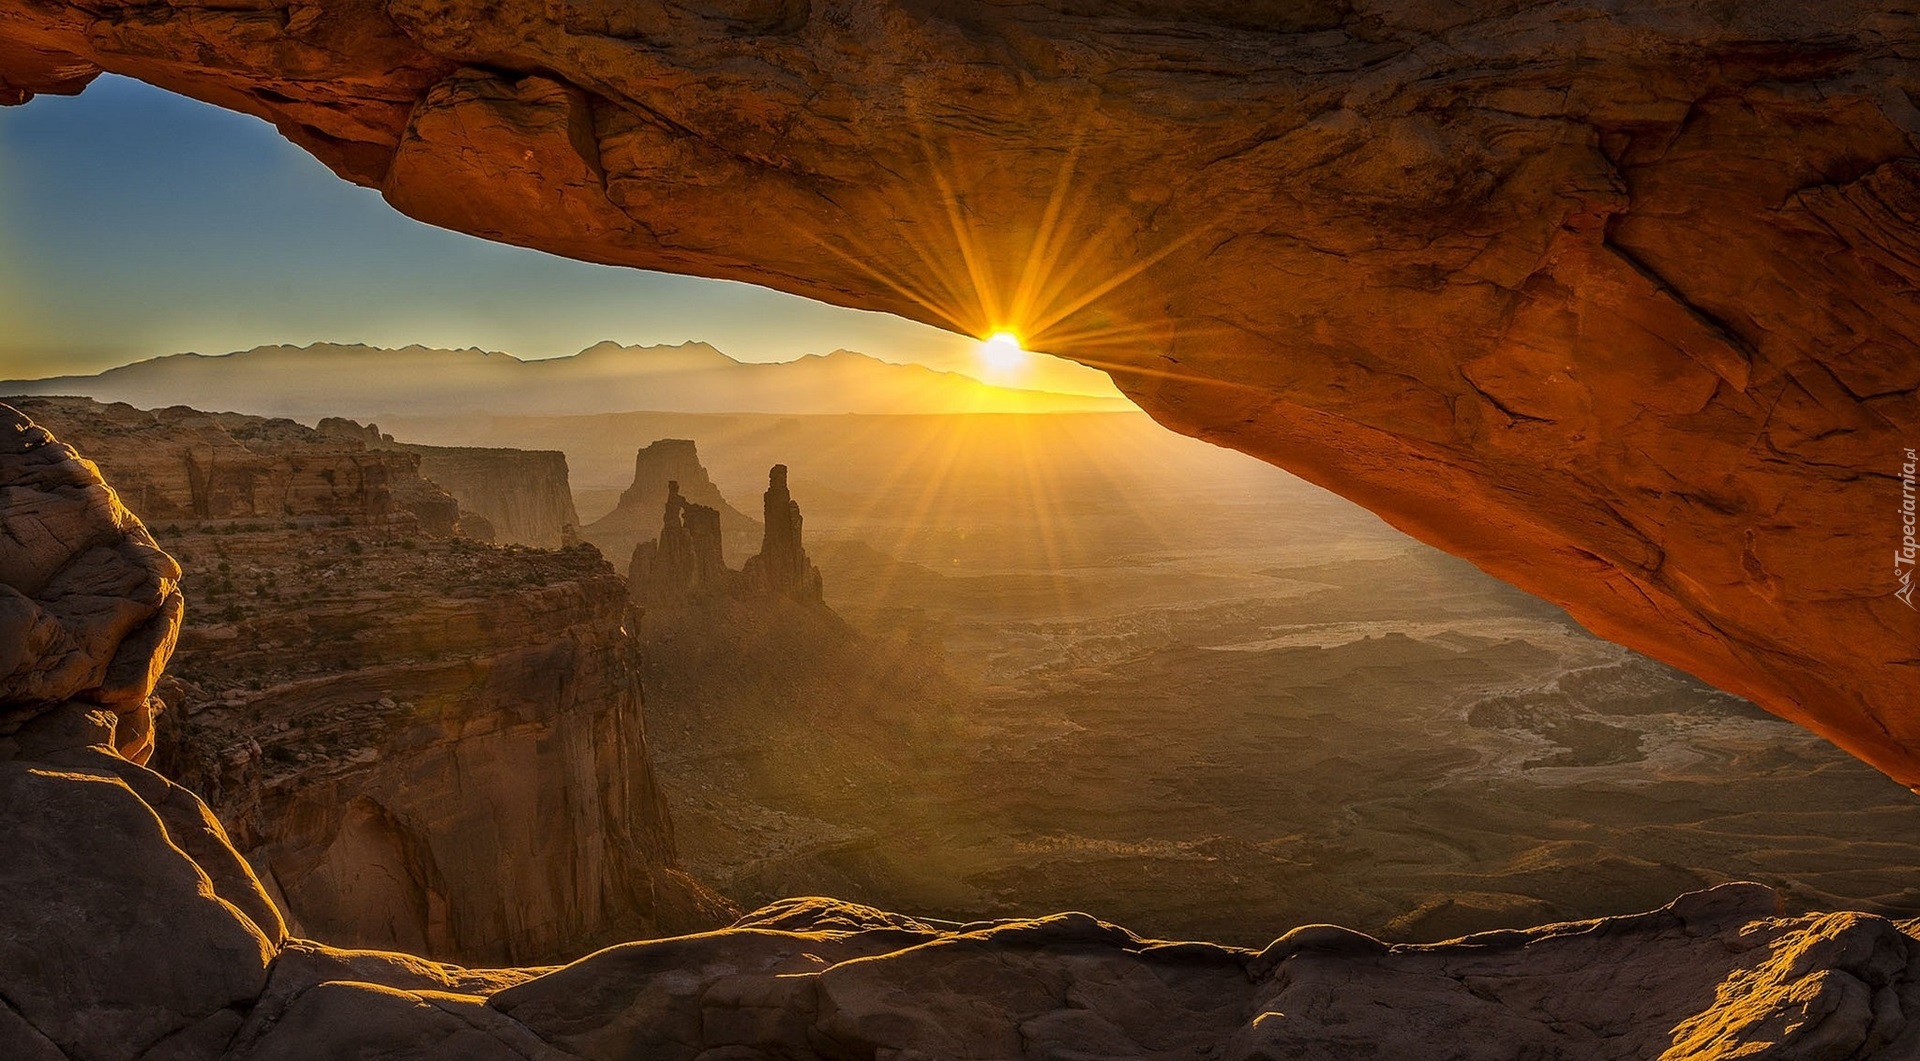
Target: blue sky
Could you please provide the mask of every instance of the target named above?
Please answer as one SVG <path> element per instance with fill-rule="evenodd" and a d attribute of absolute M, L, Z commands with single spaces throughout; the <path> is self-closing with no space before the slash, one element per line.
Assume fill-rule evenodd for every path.
<path fill-rule="evenodd" d="M 322 341 L 485 348 L 531 358 L 568 354 L 607 338 L 632 345 L 707 340 L 740 360 L 781 360 L 844 348 L 983 375 L 972 341 L 887 315 L 846 310 L 746 285 L 591 265 L 432 228 L 396 214 L 374 191 L 346 184 L 262 123 L 109 74 L 76 97 L 39 97 L 24 107 L 0 108 L 0 379 L 84 372 L 178 351 L 221 353 L 266 344 Z M 1049 359 L 1012 384 L 1107 392 L 1105 377 Z"/>

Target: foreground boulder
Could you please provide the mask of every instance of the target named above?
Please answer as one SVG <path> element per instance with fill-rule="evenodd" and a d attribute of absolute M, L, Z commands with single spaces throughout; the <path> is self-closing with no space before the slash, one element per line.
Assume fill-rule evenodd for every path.
<path fill-rule="evenodd" d="M 1166 426 L 1260 456 L 1356 500 L 1404 530 L 1564 607 L 1591 628 L 1812 728 L 1908 785 L 1920 785 L 1920 712 L 1913 669 L 1920 618 L 1911 598 L 1915 448 L 1920 442 L 1920 316 L 1909 294 L 1920 281 L 1920 22 L 1873 0 L 1781 0 L 1764 3 L 1423 2 L 934 4 L 887 0 L 640 5 L 439 0 L 217 8 L 189 2 L 0 0 L 0 101 L 78 89 L 103 68 L 264 118 L 350 181 L 377 188 L 403 213 L 445 227 L 587 260 L 737 279 L 974 333 L 1019 330 L 1031 345 L 1098 366 Z"/>
<path fill-rule="evenodd" d="M 153 688 L 173 650 L 183 609 L 179 585 L 182 572 L 100 478 L 97 469 L 12 407 L 0 407 L 0 585 L 0 738 L 35 716 L 78 698 L 115 717 L 123 753 L 133 761 L 145 761 L 152 748 Z"/>
<path fill-rule="evenodd" d="M 1757 885 L 1727 884 L 1648 914 L 1479 935 L 1435 945 L 1395 946 L 1331 925 L 1297 929 L 1261 951 L 1145 940 L 1083 914 L 964 925 L 917 919 L 820 898 L 775 903 L 718 932 L 610 947 L 557 970 L 468 970 L 392 953 L 341 950 L 280 935 L 270 907 L 197 800 L 113 753 L 106 715 L 73 720 L 58 712 L 33 722 L 34 742 L 0 765 L 0 880 L 10 898 L 0 913 L 0 1057 L 38 1059 L 596 1059 L 974 1059 L 1195 1058 L 1297 1061 L 1365 1056 L 1485 1061 L 1636 1058 L 1903 1061 L 1920 1045 L 1920 944 L 1909 926 L 1858 913 L 1779 917 L 1777 896 Z"/>

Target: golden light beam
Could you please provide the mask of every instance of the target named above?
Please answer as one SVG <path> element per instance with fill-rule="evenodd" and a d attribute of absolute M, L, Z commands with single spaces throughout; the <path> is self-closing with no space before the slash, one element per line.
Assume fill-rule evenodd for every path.
<path fill-rule="evenodd" d="M 1085 128 L 1067 137 L 1043 204 L 1030 224 L 986 223 L 971 204 L 995 191 L 999 180 L 1019 181 L 1019 173 L 1002 165 L 988 144 L 977 157 L 959 154 L 964 148 L 929 134 L 933 124 L 914 114 L 922 173 L 908 169 L 893 183 L 853 192 L 880 197 L 877 213 L 903 222 L 879 234 L 844 230 L 827 238 L 787 220 L 782 223 L 861 277 L 878 284 L 948 329 L 988 342 L 998 331 L 1016 333 L 1024 350 L 1063 353 L 1092 368 L 1139 377 L 1213 383 L 1181 371 L 1174 362 L 1139 356 L 1141 351 L 1167 351 L 1175 336 L 1172 325 L 1143 296 L 1134 319 L 1109 323 L 1070 323 L 1077 314 L 1125 290 L 1206 232 L 1198 229 L 1165 240 L 1143 255 L 1131 245 L 1152 235 L 1129 228 L 1130 213 L 1090 222 L 1086 212 L 1102 198 L 1080 193 Z M 1176 337 L 1186 341 L 1206 339 L 1188 323 Z"/>

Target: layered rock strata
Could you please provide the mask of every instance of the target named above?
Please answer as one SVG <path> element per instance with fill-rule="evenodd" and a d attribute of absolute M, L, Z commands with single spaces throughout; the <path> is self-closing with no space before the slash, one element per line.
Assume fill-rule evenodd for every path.
<path fill-rule="evenodd" d="M 623 581 L 590 549 L 544 551 L 425 536 L 407 515 L 369 519 L 385 495 L 336 475 L 327 502 L 308 492 L 302 518 L 272 521 L 179 519 L 161 530 L 168 547 L 195 569 L 180 580 L 192 597 L 165 692 L 172 709 L 161 729 L 156 767 L 206 797 L 297 931 L 349 945 L 399 948 L 438 958 L 499 963 L 557 960 L 606 942 L 723 924 L 730 908 L 677 870 L 671 824 L 654 780 L 641 703 L 634 622 Z M 65 436 L 83 440 L 109 474 L 139 483 L 142 502 L 178 515 L 191 483 L 173 473 L 183 423 L 195 445 L 239 452 L 238 442 L 219 443 L 211 419 L 175 409 L 152 415 L 64 400 L 26 402 Z M 295 452 L 293 482 L 324 482 L 329 466 Z M 295 424 L 228 417 L 235 439 L 266 428 L 291 434 Z M 396 476 L 418 459 L 409 453 L 375 453 Z M 392 493 L 422 480 L 385 479 L 377 491 Z M 252 481 L 280 483 L 290 475 L 256 470 Z M 236 460 L 213 462 L 231 479 Z M 339 453 L 337 436 L 315 452 Z"/>
<path fill-rule="evenodd" d="M 733 507 L 721 494 L 701 461 L 693 439 L 659 439 L 636 451 L 634 478 L 611 512 L 583 527 L 580 537 L 599 548 L 605 556 L 616 562 L 633 556 L 637 546 L 650 539 L 658 526 L 661 500 L 668 495 L 669 483 L 689 504 L 711 508 L 719 517 L 723 555 L 744 556 L 761 537 L 762 526 Z"/>
<path fill-rule="evenodd" d="M 420 476 L 417 456 L 371 449 L 361 439 L 310 429 L 289 420 L 204 412 L 180 406 L 146 412 L 122 403 L 102 404 L 84 398 L 13 398 L 18 409 L 58 427 L 111 471 L 128 506 L 155 525 L 185 521 L 295 522 L 301 524 L 345 519 L 402 533 L 447 535 L 459 532 L 459 504 L 452 495 Z"/>
<path fill-rule="evenodd" d="M 301 932 L 349 945 L 397 948 L 441 959 L 497 963 L 553 961 L 619 939 L 711 927 L 732 915 L 677 869 L 671 822 L 655 782 L 640 693 L 633 617 L 623 581 L 592 550 L 541 552 L 426 539 L 414 546 L 310 534 L 297 543 L 299 562 L 272 565 L 256 554 L 240 561 L 267 579 L 268 595 L 191 611 L 167 691 L 176 721 L 163 731 L 156 767 L 206 795 Z M 183 534 L 175 546 L 190 557 L 247 556 L 224 540 Z"/>
<path fill-rule="evenodd" d="M 455 498 L 460 506 L 461 536 L 550 549 L 577 545 L 579 518 L 574 508 L 566 457 L 563 452 L 490 447 L 433 446 L 399 442 L 373 424 L 362 425 L 346 418 L 328 417 L 316 424 L 320 434 L 362 441 L 368 449 L 396 451 L 418 456 L 418 475 Z"/>
<path fill-rule="evenodd" d="M 579 544 L 579 517 L 575 512 L 565 454 L 558 451 L 535 451 L 501 448 L 428 446 L 402 443 L 383 443 L 383 447 L 419 456 L 421 476 L 441 486 L 463 506 L 488 522 L 496 542 L 550 549 L 566 548 Z"/>
<path fill-rule="evenodd" d="M 1920 261 L 1920 23 L 1870 0 L 1786 0 L 1763 4 L 1425 3 L 944 5 L 888 0 L 641 7 L 464 0 L 232 11 L 183 2 L 0 2 L 0 99 L 78 90 L 103 68 L 264 118 L 336 171 L 425 222 L 588 260 L 737 279 L 981 335 L 1011 328 L 1034 345 L 1102 368 L 1164 425 L 1266 458 L 1366 505 L 1399 527 L 1561 605 L 1591 628 L 1807 725 L 1908 784 L 1920 784 L 1920 718 L 1913 679 L 1920 614 L 1898 597 L 1905 456 L 1920 435 L 1920 320 L 1910 300 Z"/>

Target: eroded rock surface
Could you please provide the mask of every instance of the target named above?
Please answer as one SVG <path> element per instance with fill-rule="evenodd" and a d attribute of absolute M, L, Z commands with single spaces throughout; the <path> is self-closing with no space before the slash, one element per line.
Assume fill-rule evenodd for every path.
<path fill-rule="evenodd" d="M 788 490 L 786 465 L 775 465 L 769 472 L 769 487 L 763 496 L 765 519 L 760 551 L 747 558 L 740 572 L 725 567 L 722 548 L 727 509 L 695 503 L 683 496 L 678 480 L 667 481 L 660 530 L 656 538 L 641 542 L 633 549 L 628 579 L 635 602 L 646 607 L 716 602 L 728 596 L 762 601 L 779 596 L 813 606 L 824 606 L 822 576 L 802 546 L 802 512 Z M 697 483 L 706 484 L 706 470 L 699 468 Z M 724 622 L 716 612 L 714 622 Z"/>
<path fill-rule="evenodd" d="M 14 408 L 0 405 L 0 739 L 36 715 L 74 701 L 91 704 L 121 720 L 118 739 L 127 758 L 144 762 L 152 748 L 153 686 L 172 654 L 183 609 L 179 568 L 101 478 L 97 467 Z"/>
<path fill-rule="evenodd" d="M 486 520 L 496 541 L 550 549 L 566 548 L 579 544 L 579 519 L 574 506 L 565 454 L 560 452 L 478 447 L 448 447 L 395 443 L 387 438 L 379 448 L 395 449 L 419 456 L 421 476 L 445 488 L 466 509 Z"/>
<path fill-rule="evenodd" d="M 1166 426 L 1259 455 L 1360 502 L 1409 532 L 1567 608 L 1590 627 L 1815 729 L 1908 784 L 1920 783 L 1920 719 L 1913 680 L 1920 615 L 1895 597 L 1903 452 L 1920 438 L 1920 317 L 1909 295 L 1920 275 L 1920 118 L 1913 14 L 1867 0 L 1779 0 L 1741 4 L 1417 3 L 952 5 L 893 0 L 645 6 L 402 0 L 383 5 L 211 7 L 193 1 L 0 2 L 0 97 L 74 91 L 103 68 L 267 119 L 334 169 L 422 221 L 588 260 L 739 279 L 974 333 L 1015 328 L 1035 346 L 1099 366 Z"/>
<path fill-rule="evenodd" d="M 206 798 L 301 934 L 455 960 L 497 963 L 564 960 L 597 945 L 724 924 L 736 912 L 677 869 L 672 825 L 654 779 L 639 686 L 639 663 L 625 584 L 594 551 L 502 548 L 428 535 L 397 499 L 439 489 L 413 472 L 418 455 L 369 450 L 339 423 L 324 437 L 290 422 L 176 409 L 153 413 L 73 399 L 22 399 L 22 406 L 99 459 L 109 476 L 136 485 L 130 499 L 166 519 L 159 536 L 193 571 L 176 577 L 191 600 L 163 690 L 169 705 L 154 766 Z M 289 497 L 299 515 L 279 519 Z"/>
<path fill-rule="evenodd" d="M 636 602 L 645 605 L 727 594 L 736 574 L 724 566 L 720 512 L 713 507 L 689 502 L 681 495 L 677 479 L 668 481 L 659 536 L 641 543 L 633 549 L 628 576 L 631 592 Z"/>
<path fill-rule="evenodd" d="M 0 869 L 11 899 L 0 911 L 0 1050 L 20 1058 L 330 1059 L 343 1057 L 509 1059 L 739 1058 L 1166 1059 L 1200 1057 L 1300 1061 L 1366 1056 L 1502 1061 L 1521 1055 L 1556 1061 L 1622 1058 L 1899 1061 L 1920 1049 L 1920 945 L 1910 926 L 1859 913 L 1780 918 L 1775 896 L 1757 885 L 1724 885 L 1648 914 L 1473 936 L 1438 945 L 1394 946 L 1333 925 L 1296 929 L 1261 951 L 1145 940 L 1082 913 L 958 926 L 824 899 L 794 899 L 762 909 L 722 931 L 608 948 L 559 969 L 469 970 L 382 951 L 344 951 L 271 933 L 226 899 L 225 886 L 257 904 L 262 897 L 221 872 L 221 855 L 169 843 L 179 825 L 153 803 L 164 781 L 113 754 L 105 715 L 97 735 L 51 739 L 0 765 L 0 835 L 13 855 Z M 165 802 L 199 805 L 177 790 Z"/>
<path fill-rule="evenodd" d="M 768 489 L 763 493 L 764 531 L 760 552 L 746 561 L 740 578 L 748 592 L 784 596 L 803 602 L 820 603 L 823 599 L 823 582 L 821 573 L 808 556 L 803 545 L 803 520 L 801 508 L 788 489 L 788 466 L 781 464 L 770 468 Z"/>
<path fill-rule="evenodd" d="M 661 525 L 661 506 L 668 493 L 668 483 L 673 483 L 687 503 L 712 509 L 719 515 L 722 554 L 743 557 L 758 544 L 762 534 L 762 525 L 733 507 L 720 493 L 699 457 L 695 441 L 688 439 L 659 439 L 636 451 L 634 478 L 612 511 L 581 529 L 582 538 L 600 549 L 611 560 L 620 564 L 633 556 L 637 546 L 656 537 Z"/>

